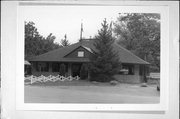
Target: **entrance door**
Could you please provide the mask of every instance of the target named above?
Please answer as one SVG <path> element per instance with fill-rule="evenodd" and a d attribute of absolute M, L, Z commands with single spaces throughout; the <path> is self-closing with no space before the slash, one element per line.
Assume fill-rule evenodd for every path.
<path fill-rule="evenodd" d="M 83 64 L 80 63 L 76 63 L 78 64 L 72 64 L 72 75 L 73 77 L 78 76 L 80 76 L 80 72 L 81 66 Z"/>

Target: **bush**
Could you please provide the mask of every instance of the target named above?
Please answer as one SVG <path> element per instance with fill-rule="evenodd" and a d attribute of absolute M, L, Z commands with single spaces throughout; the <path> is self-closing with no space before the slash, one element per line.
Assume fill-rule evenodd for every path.
<path fill-rule="evenodd" d="M 111 80 L 110 83 L 112 85 L 117 85 L 118 83 L 119 82 L 115 80 Z"/>
<path fill-rule="evenodd" d="M 147 83 L 143 83 L 142 82 L 141 87 L 147 87 Z"/>
<path fill-rule="evenodd" d="M 60 65 L 60 70 L 59 75 L 64 76 L 65 76 L 66 68 L 67 67 L 63 64 Z"/>
<path fill-rule="evenodd" d="M 99 75 L 94 75 L 93 78 L 92 76 L 90 80 L 92 81 L 103 82 L 109 82 L 116 79 L 112 78 L 114 77 L 104 74 L 97 74 Z"/>
<path fill-rule="evenodd" d="M 88 69 L 86 64 L 84 64 L 81 66 L 80 75 L 81 80 L 82 79 L 86 79 L 88 76 Z"/>

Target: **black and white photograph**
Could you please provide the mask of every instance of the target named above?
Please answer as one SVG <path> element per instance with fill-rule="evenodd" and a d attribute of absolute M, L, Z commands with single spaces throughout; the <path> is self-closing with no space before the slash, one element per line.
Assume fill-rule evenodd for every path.
<path fill-rule="evenodd" d="M 1 49 L 0 98 L 0 115 L 2 119 L 85 119 L 175 119 L 179 119 L 179 19 L 179 6 L 178 2 L 172 1 L 103 1 L 83 1 L 75 0 L 71 1 L 65 0 L 61 1 L 57 0 L 49 1 L 40 0 L 26 1 L 2 1 L 1 16 Z"/>
<path fill-rule="evenodd" d="M 90 104 L 156 104 L 160 103 L 160 70 L 160 62 L 161 20 L 161 14 L 159 13 L 127 12 L 121 11 L 121 8 L 117 7 L 93 6 L 61 6 L 49 8 L 50 7 L 40 7 L 35 6 L 31 7 L 27 7 L 23 10 L 24 26 L 24 103 L 63 103 Z"/>

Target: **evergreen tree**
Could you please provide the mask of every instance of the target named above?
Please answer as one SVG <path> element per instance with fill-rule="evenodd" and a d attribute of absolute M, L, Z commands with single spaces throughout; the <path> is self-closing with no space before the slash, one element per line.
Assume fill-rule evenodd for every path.
<path fill-rule="evenodd" d="M 90 58 L 92 63 L 90 67 L 91 75 L 92 80 L 101 81 L 109 81 L 113 80 L 112 76 L 117 73 L 120 69 L 121 68 L 121 64 L 119 60 L 119 58 L 117 54 L 118 53 L 113 50 L 113 44 L 115 39 L 112 36 L 112 30 L 107 23 L 106 19 L 105 19 L 102 24 L 102 28 L 98 31 L 98 35 L 95 38 L 94 45 L 97 50 L 91 58 Z M 94 77 L 95 76 L 97 77 Z"/>
<path fill-rule="evenodd" d="M 68 46 L 70 45 L 69 40 L 68 42 L 67 37 L 65 33 L 64 39 L 61 40 L 61 44 L 63 47 Z"/>
<path fill-rule="evenodd" d="M 60 70 L 59 75 L 64 76 L 65 76 L 66 66 L 63 64 L 60 65 Z"/>

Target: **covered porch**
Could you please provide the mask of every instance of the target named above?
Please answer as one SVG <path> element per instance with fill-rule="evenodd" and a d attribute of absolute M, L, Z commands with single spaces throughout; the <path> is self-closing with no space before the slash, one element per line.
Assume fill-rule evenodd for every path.
<path fill-rule="evenodd" d="M 31 62 L 32 66 L 32 75 L 37 76 L 43 75 L 46 76 L 52 75 L 55 76 L 59 74 L 60 72 L 60 67 L 63 63 L 65 66 L 65 76 L 68 76 L 66 77 L 70 76 L 74 77 L 76 76 L 80 76 L 80 71 L 83 64 L 88 64 L 88 62 Z M 89 75 L 89 72 L 88 73 Z"/>

